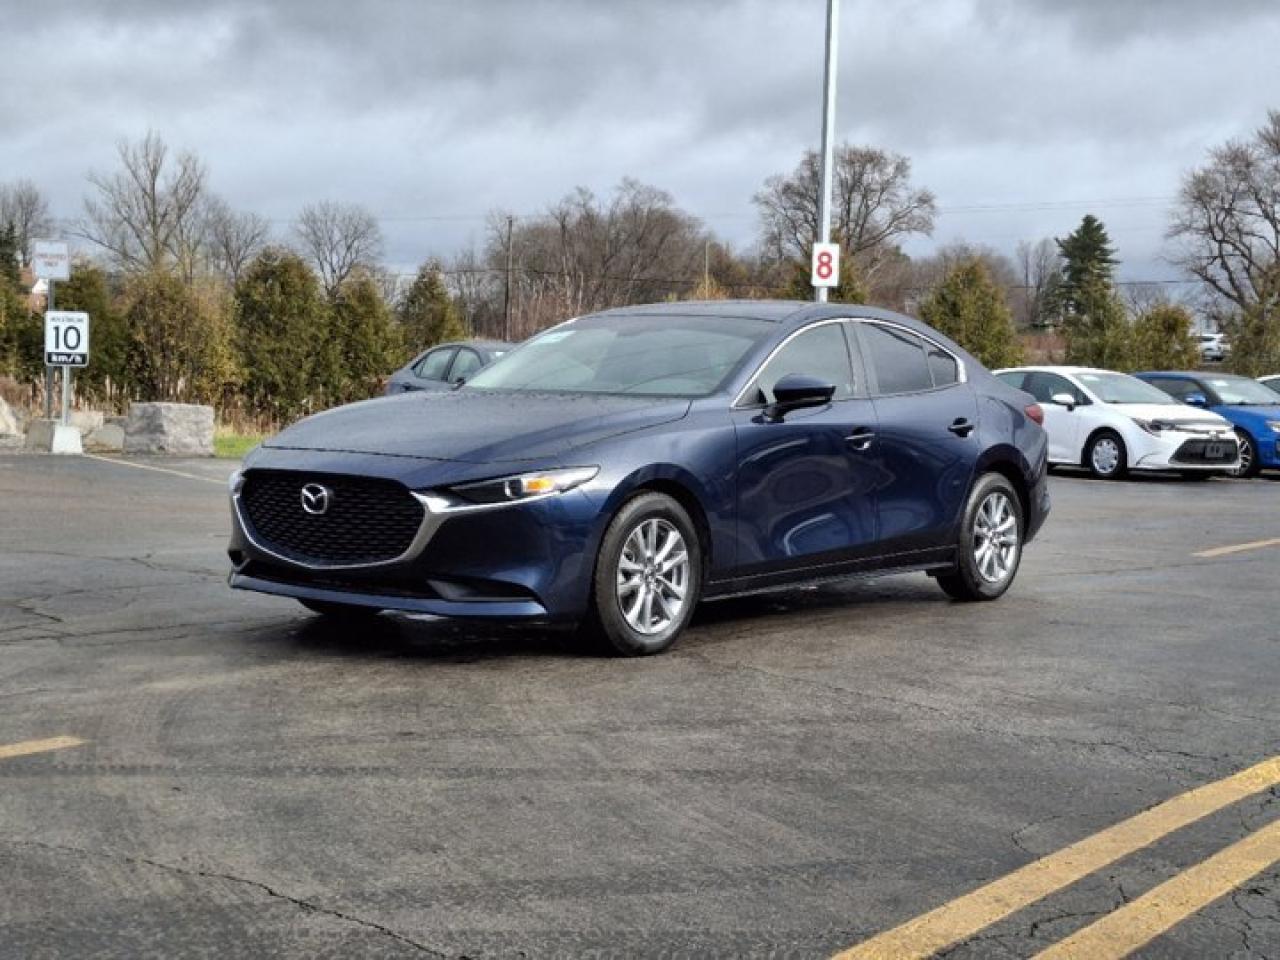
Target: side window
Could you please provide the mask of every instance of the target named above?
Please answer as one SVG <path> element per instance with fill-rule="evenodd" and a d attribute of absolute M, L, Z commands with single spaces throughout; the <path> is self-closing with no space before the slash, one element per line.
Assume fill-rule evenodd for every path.
<path fill-rule="evenodd" d="M 933 389 L 934 382 L 925 353 L 924 341 L 909 332 L 872 323 L 862 323 L 859 328 L 867 353 L 868 364 L 875 374 L 878 392 L 883 395 L 917 392 Z"/>
<path fill-rule="evenodd" d="M 959 381 L 959 364 L 955 357 L 943 349 L 932 344 L 926 343 L 927 359 L 929 370 L 932 376 L 934 387 L 942 387 L 952 385 Z"/>
<path fill-rule="evenodd" d="M 483 366 L 480 356 L 473 350 L 461 348 L 458 353 L 449 372 L 449 378 L 451 382 L 456 382 L 460 379 L 468 379 Z"/>
<path fill-rule="evenodd" d="M 1025 372 L 1017 371 L 1012 372 L 1007 372 L 996 374 L 996 377 L 1008 385 L 1017 389 L 1024 389 Z"/>
<path fill-rule="evenodd" d="M 1080 390 L 1075 387 L 1071 382 L 1056 374 L 1038 371 L 1034 371 L 1027 374 L 1023 389 L 1029 393 L 1040 403 L 1053 403 L 1053 396 L 1064 393 L 1072 396 L 1077 404 L 1082 403 L 1084 398 Z"/>
<path fill-rule="evenodd" d="M 1196 385 L 1192 381 L 1168 378 L 1151 378 L 1146 381 L 1176 399 L 1184 400 L 1186 396 L 1199 391 Z"/>
<path fill-rule="evenodd" d="M 456 349 L 451 347 L 430 351 L 414 368 L 414 373 L 421 378 L 431 380 L 443 381 Z"/>
<path fill-rule="evenodd" d="M 848 398 L 854 393 L 855 385 L 848 347 L 840 323 L 827 323 L 797 335 L 769 360 L 757 376 L 752 388 L 747 391 L 746 398 L 753 402 L 773 403 L 773 387 L 784 375 L 795 374 L 814 377 L 835 385 L 834 399 Z"/>

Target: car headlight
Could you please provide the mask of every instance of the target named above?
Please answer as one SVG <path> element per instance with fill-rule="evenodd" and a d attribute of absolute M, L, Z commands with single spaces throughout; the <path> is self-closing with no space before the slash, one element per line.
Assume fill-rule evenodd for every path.
<path fill-rule="evenodd" d="M 1266 421 L 1266 425 L 1273 433 L 1280 434 L 1280 420 L 1270 420 Z"/>
<path fill-rule="evenodd" d="M 577 467 L 530 473 L 449 487 L 449 492 L 470 503 L 483 505 L 515 503 L 565 492 L 591 480 L 599 471 L 599 467 Z"/>
<path fill-rule="evenodd" d="M 1136 425 L 1146 432 L 1152 435 L 1158 435 L 1167 430 L 1174 429 L 1174 424 L 1167 421 L 1157 419 L 1153 420 L 1145 420 L 1138 418 L 1130 418 Z"/>

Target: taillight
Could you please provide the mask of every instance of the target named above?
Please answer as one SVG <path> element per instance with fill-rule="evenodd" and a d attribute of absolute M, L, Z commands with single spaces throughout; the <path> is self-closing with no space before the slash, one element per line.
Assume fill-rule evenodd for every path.
<path fill-rule="evenodd" d="M 1044 414 L 1042 409 L 1038 403 L 1033 403 L 1025 406 L 1025 413 L 1029 418 L 1039 425 L 1043 426 L 1044 418 Z"/>

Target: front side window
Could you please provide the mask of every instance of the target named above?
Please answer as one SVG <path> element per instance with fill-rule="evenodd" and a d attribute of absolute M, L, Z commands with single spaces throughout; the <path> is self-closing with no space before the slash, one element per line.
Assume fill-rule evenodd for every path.
<path fill-rule="evenodd" d="M 835 386 L 834 400 L 852 396 L 856 388 L 845 335 L 839 323 L 826 323 L 800 333 L 788 342 L 766 363 L 745 395 L 745 399 L 754 403 L 770 403 L 774 401 L 773 387 L 784 377 L 792 374 L 813 377 Z"/>
<path fill-rule="evenodd" d="M 481 359 L 475 351 L 468 349 L 460 349 L 449 373 L 449 380 L 456 382 L 461 379 L 468 379 L 483 366 Z"/>
<path fill-rule="evenodd" d="M 1063 376 L 1053 373 L 1041 371 L 1034 371 L 1027 374 L 1023 389 L 1032 395 L 1036 401 L 1043 404 L 1056 402 L 1053 397 L 1060 394 L 1066 394 L 1072 397 L 1073 403 L 1082 404 L 1085 399 L 1081 391 L 1073 384 Z"/>
<path fill-rule="evenodd" d="M 860 325 L 862 340 L 867 351 L 867 361 L 875 375 L 878 393 L 884 395 L 918 392 L 933 389 L 934 383 L 925 350 L 925 342 L 920 338 L 904 330 L 877 324 L 865 323 Z"/>

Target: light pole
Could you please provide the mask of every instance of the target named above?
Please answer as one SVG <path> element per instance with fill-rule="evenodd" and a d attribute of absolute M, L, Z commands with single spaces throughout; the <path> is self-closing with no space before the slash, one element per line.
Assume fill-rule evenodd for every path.
<path fill-rule="evenodd" d="M 831 189 L 833 157 L 838 39 L 838 24 L 839 0 L 827 0 L 826 40 L 824 82 L 824 108 L 822 132 L 822 149 L 821 180 L 819 204 L 819 242 L 824 244 L 830 242 L 831 214 Z M 814 288 L 817 302 L 826 302 L 828 298 L 827 287 L 819 286 Z"/>

